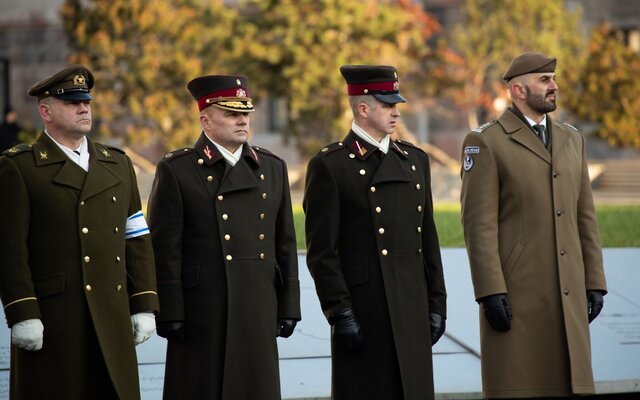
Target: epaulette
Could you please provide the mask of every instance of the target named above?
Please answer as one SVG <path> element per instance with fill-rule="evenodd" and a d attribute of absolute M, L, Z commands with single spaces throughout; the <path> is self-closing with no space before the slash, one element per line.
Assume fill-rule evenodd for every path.
<path fill-rule="evenodd" d="M 576 132 L 580 132 L 579 131 L 577 128 L 570 124 L 563 122 L 562 123 L 570 128 Z"/>
<path fill-rule="evenodd" d="M 488 127 L 497 122 L 497 120 L 493 120 L 491 121 L 486 123 L 474 129 L 472 129 L 472 132 L 480 133 L 480 134 L 484 132 Z"/>
<path fill-rule="evenodd" d="M 325 156 L 331 153 L 341 149 L 346 148 L 345 147 L 342 141 L 338 142 L 331 143 L 321 149 L 317 154 L 323 156 Z"/>
<path fill-rule="evenodd" d="M 181 148 L 183 149 L 178 149 L 171 152 L 167 153 L 164 157 L 165 160 L 170 161 L 178 158 L 185 155 L 192 153 L 194 150 L 193 148 Z"/>
<path fill-rule="evenodd" d="M 12 147 L 4 151 L 2 154 L 9 157 L 12 157 L 24 152 L 33 151 L 32 146 L 33 145 L 27 144 L 19 144 L 17 145 Z"/>
<path fill-rule="evenodd" d="M 281 158 L 267 149 L 257 146 L 251 146 L 252 149 L 256 151 L 266 155 L 271 156 L 279 160 L 283 160 Z"/>
<path fill-rule="evenodd" d="M 125 151 L 120 148 L 114 146 L 97 143 L 97 145 L 100 145 L 110 150 L 113 150 L 119 152 L 123 154 L 126 154 Z"/>
<path fill-rule="evenodd" d="M 394 142 L 400 145 L 402 145 L 416 149 L 424 153 L 426 153 L 423 149 L 416 145 L 412 143 L 401 139 L 398 139 L 394 141 Z"/>

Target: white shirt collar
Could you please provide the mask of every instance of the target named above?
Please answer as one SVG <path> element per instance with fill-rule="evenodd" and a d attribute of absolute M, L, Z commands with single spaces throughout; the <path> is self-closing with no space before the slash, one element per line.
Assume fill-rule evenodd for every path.
<path fill-rule="evenodd" d="M 205 135 L 209 141 L 210 141 L 216 146 L 227 163 L 233 166 L 239 161 L 242 155 L 243 145 L 239 146 L 234 152 L 229 151 L 221 145 L 217 143 L 213 140 L 205 133 Z"/>
<path fill-rule="evenodd" d="M 540 125 L 545 126 L 545 130 L 546 128 L 547 118 L 546 113 L 544 116 L 541 122 L 540 123 L 536 123 L 535 121 L 523 114 L 525 118 L 532 128 L 535 125 Z"/>
<path fill-rule="evenodd" d="M 390 135 L 385 135 L 383 139 L 379 142 L 371 136 L 363 129 L 357 125 L 354 120 L 352 123 L 352 129 L 355 134 L 362 139 L 367 142 L 373 145 L 379 149 L 385 154 L 387 154 L 389 148 L 390 142 Z"/>
<path fill-rule="evenodd" d="M 45 129 L 45 134 L 66 154 L 69 159 L 78 165 L 86 171 L 88 171 L 89 167 L 89 161 L 90 155 L 88 149 L 88 143 L 86 137 L 87 136 L 83 136 L 82 141 L 79 147 L 75 149 L 71 149 L 60 143 L 53 138 Z"/>

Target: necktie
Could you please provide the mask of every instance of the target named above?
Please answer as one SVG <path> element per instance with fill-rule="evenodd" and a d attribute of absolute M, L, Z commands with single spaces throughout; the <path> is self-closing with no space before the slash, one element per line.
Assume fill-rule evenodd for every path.
<path fill-rule="evenodd" d="M 548 142 L 547 136 L 546 133 L 546 127 L 543 125 L 534 125 L 533 127 L 536 132 L 538 136 L 545 146 L 547 146 Z"/>

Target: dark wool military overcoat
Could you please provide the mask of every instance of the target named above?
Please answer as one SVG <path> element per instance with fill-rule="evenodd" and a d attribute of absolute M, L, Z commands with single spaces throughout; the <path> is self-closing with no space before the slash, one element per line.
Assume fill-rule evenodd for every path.
<path fill-rule="evenodd" d="M 157 274 L 161 309 L 159 321 L 186 321 L 186 337 L 184 341 L 168 340 L 164 393 L 164 399 L 220 399 L 231 400 L 254 399 L 280 399 L 279 370 L 276 337 L 276 325 L 279 318 L 300 319 L 299 288 L 295 237 L 286 165 L 283 161 L 265 150 L 245 144 L 242 157 L 233 168 L 228 164 L 213 143 L 202 134 L 194 148 L 182 149 L 169 154 L 158 165 L 149 205 L 150 223 L 157 266 Z"/>
<path fill-rule="evenodd" d="M 88 141 L 90 156 L 88 173 L 70 160 L 47 135 L 43 134 L 34 145 L 20 145 L 7 151 L 0 159 L 0 219 L 5 224 L 0 245 L 0 292 L 9 326 L 26 319 L 40 318 L 44 326 L 43 349 L 33 352 L 19 349 L 13 345 L 11 351 L 11 399 L 28 399 L 139 399 L 138 367 L 134 345 L 130 315 L 141 311 L 158 309 L 152 251 L 149 234 L 125 240 L 126 219 L 141 209 L 141 205 L 133 167 L 128 157 L 119 150 Z"/>
<path fill-rule="evenodd" d="M 513 315 L 510 332 L 502 333 L 493 330 L 481 312 L 480 318 L 483 386 L 485 397 L 539 397 L 594 393 L 592 372 L 586 290 L 606 290 L 599 236 L 585 154 L 584 138 L 572 127 L 546 117 L 551 139 L 551 154 L 528 125 L 509 109 L 497 120 L 469 134 L 464 141 L 462 180 L 462 217 L 476 298 L 507 292 Z"/>
<path fill-rule="evenodd" d="M 392 141 L 386 155 L 350 132 L 344 141 L 327 146 L 308 163 L 304 203 L 306 215 L 307 263 L 314 280 L 323 311 L 328 318 L 340 310 L 351 307 L 363 327 L 364 351 L 351 355 L 332 345 L 332 397 L 337 400 L 378 399 L 433 399 L 432 361 L 429 316 L 430 311 L 445 315 L 445 287 L 438 239 L 432 213 L 429 160 L 427 154 L 406 142 Z"/>

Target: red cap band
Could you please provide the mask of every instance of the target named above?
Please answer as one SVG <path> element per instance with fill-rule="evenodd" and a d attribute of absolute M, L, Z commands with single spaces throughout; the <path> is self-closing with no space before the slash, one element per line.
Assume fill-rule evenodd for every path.
<path fill-rule="evenodd" d="M 359 84 L 348 84 L 347 87 L 349 96 L 356 96 L 363 95 L 372 94 L 371 91 L 380 92 L 380 91 L 391 92 L 397 92 L 398 90 L 397 81 L 390 81 L 388 82 L 382 82 Z"/>
<path fill-rule="evenodd" d="M 199 110 L 200 111 L 209 106 L 213 104 L 213 102 L 206 102 L 210 99 L 221 98 L 248 98 L 249 96 L 247 89 L 243 87 L 235 87 L 233 88 L 224 89 L 210 93 L 198 99 L 197 102 Z"/>

